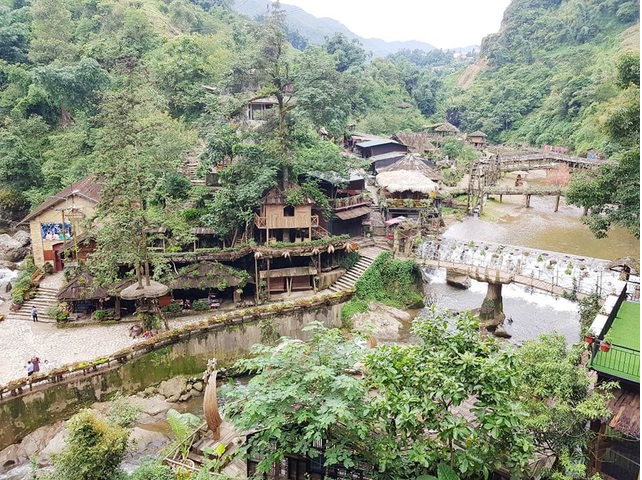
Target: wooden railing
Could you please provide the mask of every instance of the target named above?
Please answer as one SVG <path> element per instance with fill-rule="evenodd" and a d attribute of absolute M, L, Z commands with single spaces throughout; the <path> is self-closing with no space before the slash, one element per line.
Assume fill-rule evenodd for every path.
<path fill-rule="evenodd" d="M 259 216 L 255 214 L 254 221 L 256 227 L 262 229 L 301 228 L 317 227 L 319 224 L 319 215 L 311 215 L 310 217 L 304 216 L 282 217 L 278 217 L 275 219 L 268 222 L 268 218 Z"/>
<path fill-rule="evenodd" d="M 353 196 L 343 197 L 337 198 L 331 201 L 331 204 L 335 210 L 338 210 L 360 205 L 371 205 L 371 199 L 368 195 L 361 193 Z"/>

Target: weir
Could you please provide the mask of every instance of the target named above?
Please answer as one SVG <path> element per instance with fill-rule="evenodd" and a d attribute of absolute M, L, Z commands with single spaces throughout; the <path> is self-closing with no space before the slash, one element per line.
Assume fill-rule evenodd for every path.
<path fill-rule="evenodd" d="M 503 310 L 502 285 L 513 283 L 518 283 L 559 296 L 575 297 L 579 299 L 595 293 L 601 297 L 620 292 L 624 284 L 619 278 L 619 274 L 608 269 L 609 260 L 577 256 L 556 252 L 483 242 L 465 242 L 443 238 L 424 242 L 417 249 L 417 263 L 422 266 L 445 269 L 452 275 L 465 276 L 488 284 L 487 294 L 480 310 L 480 317 L 487 327 L 493 328 L 501 324 L 504 318 Z"/>

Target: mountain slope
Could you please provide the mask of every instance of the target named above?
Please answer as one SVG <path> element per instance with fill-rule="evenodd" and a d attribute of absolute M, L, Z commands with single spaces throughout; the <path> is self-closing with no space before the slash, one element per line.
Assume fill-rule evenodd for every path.
<path fill-rule="evenodd" d="M 481 129 L 495 142 L 526 142 L 538 146 L 545 144 L 563 145 L 580 154 L 594 148 L 607 153 L 610 147 L 601 127 L 601 119 L 607 106 L 622 94 L 616 85 L 616 64 L 626 51 L 639 51 L 639 4 L 633 1 L 565 0 L 514 0 L 507 9 L 499 32 L 484 39 L 478 61 L 455 79 L 449 97 L 442 109 L 450 122 L 467 131 Z"/>
<path fill-rule="evenodd" d="M 371 39 L 360 37 L 349 30 L 346 26 L 331 18 L 318 18 L 306 12 L 299 7 L 282 3 L 282 8 L 286 12 L 288 24 L 292 30 L 296 30 L 312 44 L 322 44 L 326 36 L 331 36 L 336 33 L 340 33 L 351 39 L 357 38 L 366 49 L 370 51 L 376 56 L 384 56 L 403 49 L 417 49 L 427 51 L 437 48 L 427 43 L 418 41 L 390 42 L 375 38 Z M 269 0 L 237 0 L 231 7 L 236 11 L 252 18 L 261 17 L 266 14 Z"/>

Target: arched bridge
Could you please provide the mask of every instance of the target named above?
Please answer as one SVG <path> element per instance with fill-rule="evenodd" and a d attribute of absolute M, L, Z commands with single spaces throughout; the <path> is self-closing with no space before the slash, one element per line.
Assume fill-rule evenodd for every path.
<path fill-rule="evenodd" d="M 475 279 L 492 284 L 518 283 L 560 296 L 574 294 L 578 299 L 595 293 L 603 297 L 621 291 L 623 283 L 619 279 L 619 274 L 608 269 L 608 260 L 599 259 L 509 245 L 504 245 L 485 242 L 467 242 L 444 238 L 433 241 L 427 241 L 420 245 L 417 252 L 419 265 L 448 269 Z"/>

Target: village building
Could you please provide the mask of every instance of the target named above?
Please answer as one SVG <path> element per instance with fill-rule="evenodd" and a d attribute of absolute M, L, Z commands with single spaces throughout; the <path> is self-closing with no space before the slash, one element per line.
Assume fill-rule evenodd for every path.
<path fill-rule="evenodd" d="M 434 129 L 435 136 L 437 143 L 441 143 L 445 138 L 456 138 L 460 134 L 460 130 L 452 124 L 445 122 L 439 126 Z"/>
<path fill-rule="evenodd" d="M 487 144 L 486 138 L 487 136 L 486 134 L 480 131 L 476 131 L 467 135 L 467 142 L 475 148 L 479 150 L 484 148 Z"/>
<path fill-rule="evenodd" d="M 598 383 L 608 381 L 617 381 L 620 387 L 614 391 L 607 407 L 613 415 L 604 422 L 596 421 L 590 427 L 598 434 L 591 455 L 591 473 L 598 471 L 603 478 L 616 480 L 639 479 L 640 468 L 640 344 L 639 261 L 628 257 L 611 262 L 610 268 L 615 271 L 622 271 L 622 279 L 627 282 L 620 294 L 608 296 L 584 338 L 590 349 L 589 367 L 598 374 Z"/>
<path fill-rule="evenodd" d="M 392 139 L 404 145 L 406 145 L 411 153 L 415 153 L 427 158 L 432 158 L 438 150 L 432 141 L 435 135 L 427 132 L 419 132 L 417 133 L 398 133 L 393 135 Z"/>
<path fill-rule="evenodd" d="M 417 154 L 407 154 L 404 158 L 377 173 L 376 181 L 380 187 L 380 198 L 384 199 L 383 204 L 385 205 L 387 234 L 391 241 L 393 233 L 389 229 L 396 224 L 389 222 L 397 218 L 417 220 L 422 228 L 428 231 L 437 231 L 441 225 L 441 217 L 438 209 L 441 199 L 439 191 L 439 184 L 442 179 L 438 171 L 430 167 Z"/>
<path fill-rule="evenodd" d="M 408 147 L 392 139 L 373 139 L 355 143 L 351 151 L 363 158 L 370 158 L 374 156 L 396 152 L 406 153 L 408 151 Z"/>
<path fill-rule="evenodd" d="M 364 172 L 351 172 L 346 179 L 336 175 L 317 172 L 312 172 L 307 175 L 317 180 L 320 188 L 329 200 L 331 210 L 329 218 L 325 218 L 324 212 L 316 206 L 312 208 L 314 213 L 318 214 L 320 225 L 328 231 L 330 235 L 348 235 L 352 237 L 361 237 L 364 233 L 364 226 L 368 221 L 371 210 L 370 206 L 372 202 L 371 196 L 366 189 L 366 179 L 369 175 Z"/>
<path fill-rule="evenodd" d="M 82 250 L 81 241 L 89 232 L 83 231 L 83 220 L 91 216 L 100 200 L 100 186 L 93 176 L 87 176 L 51 196 L 32 211 L 19 224 L 29 224 L 35 266 L 41 267 L 48 261 L 53 267 L 54 271 L 61 271 L 65 267 L 82 259 Z M 66 250 L 72 253 L 71 260 L 63 254 Z"/>

